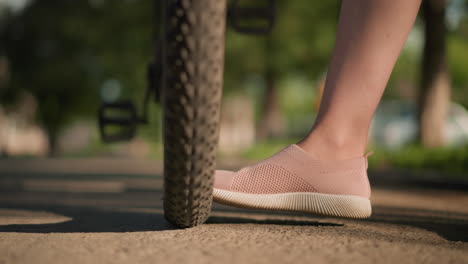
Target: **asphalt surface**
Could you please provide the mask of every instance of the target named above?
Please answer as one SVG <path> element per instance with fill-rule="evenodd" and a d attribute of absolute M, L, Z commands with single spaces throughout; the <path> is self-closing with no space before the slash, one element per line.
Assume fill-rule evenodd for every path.
<path fill-rule="evenodd" d="M 351 220 L 299 214 L 244 210 L 215 204 L 211 217 L 205 225 L 189 229 L 176 229 L 164 219 L 162 208 L 162 189 L 161 164 L 153 161 L 131 160 L 9 160 L 0 160 L 0 263 L 215 263 L 459 263 L 468 263 L 468 190 L 447 185 L 419 185 L 401 183 L 393 185 L 374 184 L 372 197 L 373 216 L 366 220 Z M 382 176 L 377 173 L 371 175 L 371 181 L 380 182 Z"/>

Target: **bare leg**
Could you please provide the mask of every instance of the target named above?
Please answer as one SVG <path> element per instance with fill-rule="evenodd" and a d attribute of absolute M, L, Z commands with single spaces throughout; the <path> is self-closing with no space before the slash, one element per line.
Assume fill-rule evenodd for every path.
<path fill-rule="evenodd" d="M 373 115 L 384 90 L 392 70 L 415 19 L 420 5 L 420 0 L 343 0 L 341 9 L 336 42 L 328 74 L 321 106 L 317 118 L 310 134 L 298 144 L 317 159 L 326 160 L 337 160 L 362 156 L 365 151 L 370 123 Z"/>
<path fill-rule="evenodd" d="M 372 213 L 370 199 L 371 192 L 367 174 L 367 158 L 363 156 L 365 149 L 370 122 L 383 92 L 393 67 L 416 16 L 421 0 L 343 0 L 337 36 L 337 42 L 333 55 L 318 116 L 310 134 L 297 145 L 292 144 L 265 160 L 236 172 L 228 171 L 216 171 L 213 196 L 215 201 L 240 207 L 276 210 L 287 210 L 346 217 L 361 218 L 369 217 Z"/>

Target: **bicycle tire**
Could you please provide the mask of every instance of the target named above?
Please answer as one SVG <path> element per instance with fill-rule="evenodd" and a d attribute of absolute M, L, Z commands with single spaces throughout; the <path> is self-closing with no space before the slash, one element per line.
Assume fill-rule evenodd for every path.
<path fill-rule="evenodd" d="M 164 158 L 164 212 L 166 220 L 179 227 L 192 227 L 204 223 L 209 216 L 211 209 L 215 164 L 219 130 L 220 109 L 223 79 L 225 26 L 226 14 L 226 0 L 166 0 L 166 6 L 163 48 L 163 87 L 162 92 L 163 118 Z"/>

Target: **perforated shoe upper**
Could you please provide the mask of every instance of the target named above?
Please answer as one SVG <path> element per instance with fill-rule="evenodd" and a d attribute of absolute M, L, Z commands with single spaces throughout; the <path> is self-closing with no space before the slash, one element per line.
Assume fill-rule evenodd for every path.
<path fill-rule="evenodd" d="M 313 159 L 308 153 L 298 146 L 294 144 L 285 148 L 271 157 L 256 164 L 242 169 L 236 172 L 224 171 L 216 171 L 214 188 L 238 192 L 261 194 L 267 194 L 293 192 L 314 192 L 330 194 L 349 195 L 353 195 L 370 198 L 370 187 L 367 175 L 367 157 L 361 157 L 337 161 L 323 161 Z"/>

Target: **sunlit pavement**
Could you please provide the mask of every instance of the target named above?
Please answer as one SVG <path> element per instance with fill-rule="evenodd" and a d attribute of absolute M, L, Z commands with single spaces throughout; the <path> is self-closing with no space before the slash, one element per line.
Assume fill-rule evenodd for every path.
<path fill-rule="evenodd" d="M 442 185 L 421 186 L 400 184 L 392 185 L 379 184 L 372 189 L 373 215 L 369 220 L 351 220 L 296 214 L 241 210 L 225 206 L 215 205 L 211 216 L 207 223 L 199 227 L 184 230 L 176 229 L 164 220 L 162 208 L 162 192 L 161 163 L 156 161 L 129 160 L 10 160 L 0 160 L 0 263 L 243 263 L 463 263 L 468 263 L 468 190 Z M 371 174 L 371 178 L 378 182 L 380 174 Z"/>

